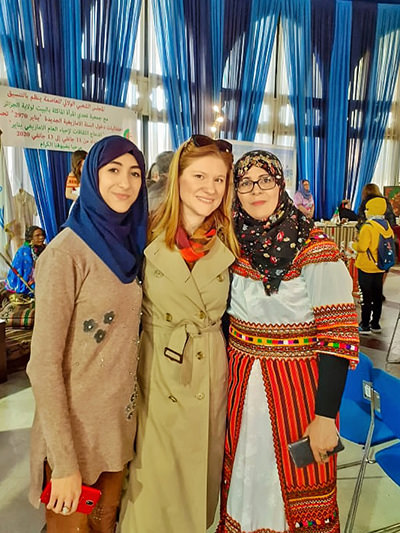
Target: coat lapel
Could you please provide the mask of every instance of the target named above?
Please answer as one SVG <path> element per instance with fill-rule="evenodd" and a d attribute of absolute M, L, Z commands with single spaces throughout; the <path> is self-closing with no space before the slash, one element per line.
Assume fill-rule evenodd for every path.
<path fill-rule="evenodd" d="M 185 292 L 185 296 L 191 300 L 199 307 L 205 311 L 204 304 L 197 286 L 191 273 L 180 253 L 176 248 L 172 250 L 166 247 L 164 239 L 164 234 L 160 234 L 145 250 L 145 256 L 162 274 L 168 278 L 170 282 L 176 286 L 178 292 Z"/>
<path fill-rule="evenodd" d="M 222 242 L 218 237 L 215 244 L 206 256 L 197 261 L 191 273 L 177 248 L 172 251 L 166 247 L 164 241 L 164 234 L 161 234 L 146 248 L 145 253 L 146 258 L 175 285 L 180 292 L 185 291 L 185 295 L 203 310 L 205 309 L 201 294 L 210 281 L 226 270 L 234 262 L 234 256 Z"/>
<path fill-rule="evenodd" d="M 233 262 L 235 258 L 233 254 L 229 250 L 218 237 L 214 245 L 207 255 L 196 262 L 192 271 L 192 275 L 200 292 L 209 284 L 210 280 L 215 278 L 227 269 Z"/>

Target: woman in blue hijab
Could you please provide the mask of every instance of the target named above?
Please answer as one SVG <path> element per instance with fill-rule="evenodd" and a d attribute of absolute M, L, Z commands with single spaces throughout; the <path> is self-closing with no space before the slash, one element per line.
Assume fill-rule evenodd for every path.
<path fill-rule="evenodd" d="M 315 207 L 314 204 L 314 200 L 310 188 L 310 184 L 308 180 L 302 179 L 299 184 L 299 187 L 293 199 L 296 208 L 300 210 L 307 218 L 312 219 L 314 215 L 314 211 Z"/>
<path fill-rule="evenodd" d="M 131 142 L 120 136 L 110 136 L 96 143 L 89 152 L 82 173 L 80 194 L 62 231 L 47 247 L 36 264 L 36 316 L 28 371 L 36 401 L 36 414 L 32 432 L 31 467 L 32 478 L 30 500 L 37 507 L 42 487 L 51 480 L 50 498 L 46 507 L 47 532 L 87 530 L 113 531 L 120 496 L 124 467 L 132 457 L 134 436 L 136 431 L 137 365 L 137 344 L 142 292 L 140 279 L 142 258 L 147 228 L 147 202 L 143 153 Z M 78 505 L 83 483 L 101 490 L 100 500 L 90 514 L 82 514 Z"/>

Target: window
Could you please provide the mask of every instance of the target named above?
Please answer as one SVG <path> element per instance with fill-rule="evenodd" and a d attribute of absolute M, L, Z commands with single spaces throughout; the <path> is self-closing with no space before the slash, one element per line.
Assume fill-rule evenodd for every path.
<path fill-rule="evenodd" d="M 283 43 L 282 34 L 278 27 L 271 59 L 266 85 L 263 105 L 261 110 L 257 132 L 255 138 L 255 142 L 293 147 L 295 146 L 295 140 L 294 119 L 292 110 L 289 99 L 289 92 Z"/>

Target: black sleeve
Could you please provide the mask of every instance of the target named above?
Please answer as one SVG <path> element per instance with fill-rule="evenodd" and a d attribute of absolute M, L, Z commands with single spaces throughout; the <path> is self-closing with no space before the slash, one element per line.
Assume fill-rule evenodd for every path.
<path fill-rule="evenodd" d="M 365 208 L 366 200 L 362 201 L 359 207 L 357 215 L 358 215 L 358 221 L 356 227 L 357 230 L 360 231 L 361 227 L 366 220 L 365 212 Z"/>
<path fill-rule="evenodd" d="M 316 395 L 315 414 L 331 418 L 335 418 L 339 409 L 342 395 L 346 380 L 349 362 L 347 359 L 327 354 L 320 354 L 318 367 L 319 369 L 319 378 L 317 391 Z"/>
<path fill-rule="evenodd" d="M 386 198 L 387 205 L 387 209 L 385 213 L 385 217 L 386 219 L 389 223 L 392 228 L 396 225 L 396 218 L 394 213 L 393 208 L 389 200 L 387 199 Z"/>
<path fill-rule="evenodd" d="M 226 310 L 221 318 L 221 327 L 224 337 L 225 337 L 226 345 L 228 345 L 229 339 L 229 331 L 230 319 L 229 315 Z M 227 309 L 229 308 L 231 297 L 231 292 L 232 282 L 233 276 L 231 270 L 229 272 L 230 280 L 229 291 L 227 301 Z"/>

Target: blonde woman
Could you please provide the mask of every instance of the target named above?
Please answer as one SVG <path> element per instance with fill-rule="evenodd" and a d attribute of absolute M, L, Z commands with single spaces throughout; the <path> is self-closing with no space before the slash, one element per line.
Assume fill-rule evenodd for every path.
<path fill-rule="evenodd" d="M 229 267 L 234 260 L 237 245 L 231 226 L 230 215 L 232 195 L 232 146 L 227 142 L 196 134 L 180 147 L 171 162 L 166 199 L 153 218 L 149 234 L 150 243 L 145 250 L 144 293 L 140 355 L 139 382 L 138 430 L 135 459 L 131 462 L 129 490 L 123 506 L 122 532 L 203 533 L 212 524 L 217 504 L 222 467 L 226 413 L 227 363 L 225 344 L 221 329 L 221 319 L 226 307 L 229 288 Z"/>

